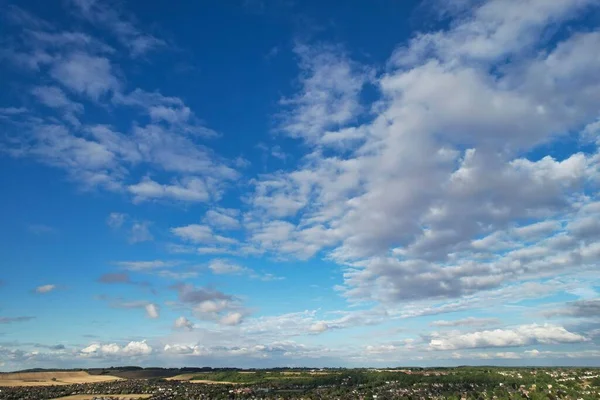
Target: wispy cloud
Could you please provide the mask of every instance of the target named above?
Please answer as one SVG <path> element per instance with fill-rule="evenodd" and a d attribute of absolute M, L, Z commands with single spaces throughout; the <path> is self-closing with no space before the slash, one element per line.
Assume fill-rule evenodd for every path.
<path fill-rule="evenodd" d="M 42 285 L 37 287 L 34 291 L 40 294 L 44 294 L 49 293 L 57 289 L 57 285 L 53 284 L 45 284 L 47 285 Z"/>
<path fill-rule="evenodd" d="M 117 229 L 122 227 L 128 217 L 128 215 L 123 213 L 113 212 L 114 213 L 110 213 L 108 217 L 106 222 L 108 226 L 114 229 Z"/>
<path fill-rule="evenodd" d="M 281 277 L 278 277 L 272 274 L 261 274 L 254 270 L 250 268 L 242 266 L 228 260 L 224 259 L 214 259 L 209 263 L 208 267 L 214 275 L 241 275 L 246 276 L 252 279 L 259 279 L 264 281 L 268 281 L 281 280 L 285 278 Z"/>
<path fill-rule="evenodd" d="M 134 222 L 131 227 L 129 238 L 129 243 L 137 243 L 149 241 L 152 241 L 154 238 L 149 228 L 151 224 L 147 220 L 142 222 Z"/>
<path fill-rule="evenodd" d="M 139 29 L 132 17 L 125 16 L 123 12 L 110 4 L 101 0 L 72 0 L 69 2 L 74 5 L 81 16 L 94 24 L 106 29 L 112 33 L 122 45 L 126 46 L 129 50 L 132 57 L 137 57 L 142 56 L 148 52 L 167 46 L 165 41 Z"/>
<path fill-rule="evenodd" d="M 115 262 L 115 265 L 127 270 L 134 271 L 143 271 L 174 267 L 182 263 L 179 261 L 172 261 L 154 260 L 152 261 L 125 261 Z"/>
<path fill-rule="evenodd" d="M 450 327 L 473 326 L 481 326 L 499 324 L 500 320 L 496 318 L 481 318 L 469 317 L 469 318 L 453 320 L 440 320 L 434 321 L 429 325 L 436 327 Z"/>
<path fill-rule="evenodd" d="M 24 322 L 29 321 L 35 318 L 36 317 L 28 316 L 20 316 L 16 317 L 0 317 L 0 324 L 9 324 L 19 322 Z"/>
<path fill-rule="evenodd" d="M 58 231 L 53 227 L 48 225 L 42 224 L 31 224 L 27 226 L 27 228 L 30 232 L 36 235 L 47 235 L 56 234 Z"/>

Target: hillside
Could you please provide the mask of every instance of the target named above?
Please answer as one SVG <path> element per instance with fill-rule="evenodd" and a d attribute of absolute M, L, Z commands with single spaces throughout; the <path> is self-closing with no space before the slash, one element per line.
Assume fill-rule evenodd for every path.
<path fill-rule="evenodd" d="M 0 386 L 37 386 L 60 385 L 65 385 L 79 383 L 93 383 L 120 380 L 120 378 L 112 375 L 92 375 L 85 371 L 52 371 L 24 372 L 0 373 Z"/>

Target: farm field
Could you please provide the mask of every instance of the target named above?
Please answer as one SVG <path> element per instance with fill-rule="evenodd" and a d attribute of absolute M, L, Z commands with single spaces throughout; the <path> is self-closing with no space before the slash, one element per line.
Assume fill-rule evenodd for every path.
<path fill-rule="evenodd" d="M 0 374 L 0 386 L 39 386 L 62 385 L 67 385 L 81 383 L 95 383 L 115 381 L 122 379 L 108 375 L 91 375 L 87 372 L 83 371 L 73 371 L 65 372 L 61 371 L 59 372 L 24 372 Z"/>

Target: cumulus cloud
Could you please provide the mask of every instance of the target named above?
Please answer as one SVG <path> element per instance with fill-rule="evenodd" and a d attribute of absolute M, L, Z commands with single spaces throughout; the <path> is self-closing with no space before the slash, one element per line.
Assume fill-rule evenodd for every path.
<path fill-rule="evenodd" d="M 107 357 L 130 356 L 140 356 L 152 354 L 152 347 L 147 344 L 146 341 L 130 341 L 127 345 L 121 346 L 115 343 L 105 344 L 97 344 L 99 343 L 92 344 L 80 350 L 81 355 L 88 357 Z"/>
<path fill-rule="evenodd" d="M 196 345 L 192 346 L 180 344 L 166 344 L 163 349 L 164 352 L 168 354 L 181 355 L 205 355 L 208 353 L 205 352 L 203 347 Z"/>
<path fill-rule="evenodd" d="M 576 131 L 597 120 L 597 92 L 600 82 L 591 65 L 599 66 L 597 58 L 590 57 L 600 38 L 598 31 L 574 32 L 549 45 L 542 33 L 549 24 L 562 23 L 580 15 L 592 2 L 520 2 L 507 6 L 506 1 L 495 0 L 474 4 L 444 30 L 420 35 L 395 51 L 385 72 L 365 79 L 364 69 L 340 55 L 339 49 L 316 46 L 301 48 L 301 91 L 286 106 L 291 107 L 283 132 L 304 139 L 308 152 L 293 170 L 265 174 L 253 181 L 254 193 L 247 200 L 252 209 L 244 221 L 255 248 L 285 257 L 308 258 L 325 251 L 327 258 L 347 266 L 340 289 L 351 301 L 377 301 L 389 304 L 430 299 L 444 300 L 468 296 L 534 277 L 591 267 L 599 252 L 590 244 L 599 231 L 593 218 L 576 212 L 583 203 L 595 201 L 593 193 L 599 182 L 597 149 L 556 158 L 549 156 L 530 159 L 528 153 L 539 145 L 550 143 L 565 132 Z M 375 84 L 382 95 L 367 123 L 356 123 L 345 110 L 360 106 L 356 96 L 367 81 Z M 323 150 L 325 137 L 353 138 L 342 155 Z M 335 87 L 328 93 L 338 93 L 334 99 L 320 93 L 322 76 Z M 314 108 L 333 117 L 321 118 Z M 512 39 L 526 33 L 526 41 Z M 540 54 L 536 46 L 549 48 Z M 310 54 L 310 62 L 302 58 L 302 54 Z M 503 65 L 508 56 L 512 63 Z M 587 241 L 582 249 L 579 240 Z"/>
<path fill-rule="evenodd" d="M 219 321 L 219 323 L 223 325 L 227 325 L 231 326 L 238 325 L 242 322 L 243 316 L 243 314 L 239 312 L 230 312 L 222 317 Z"/>
<path fill-rule="evenodd" d="M 182 316 L 180 316 L 175 320 L 174 325 L 175 329 L 180 329 L 193 330 L 193 323 L 186 318 Z"/>
<path fill-rule="evenodd" d="M 194 287 L 193 285 L 185 284 L 181 284 L 173 286 L 178 292 L 180 301 L 184 303 L 194 304 L 198 304 L 206 301 L 213 300 L 231 300 L 233 297 L 217 290 L 207 287 Z"/>
<path fill-rule="evenodd" d="M 210 357 L 217 359 L 230 359 L 243 360 L 247 358 L 254 359 L 272 359 L 276 360 L 282 357 L 288 357 L 296 359 L 303 359 L 320 358 L 323 354 L 327 354 L 329 349 L 317 346 L 309 346 L 291 341 L 272 341 L 265 344 L 233 345 L 223 346 L 215 346 L 209 347 L 198 344 L 168 344 L 164 346 L 163 351 L 168 354 L 177 355 L 188 355 Z"/>
<path fill-rule="evenodd" d="M 302 91 L 294 97 L 281 99 L 281 104 L 290 107 L 288 111 L 280 115 L 280 129 L 293 137 L 301 137 L 311 142 L 318 141 L 325 130 L 330 128 L 334 129 L 355 120 L 362 110 L 359 100 L 359 95 L 363 87 L 369 79 L 370 71 L 348 59 L 340 48 L 333 47 L 315 48 L 302 44 L 297 44 L 293 50 L 299 58 L 302 74 L 299 79 L 302 86 Z"/>
<path fill-rule="evenodd" d="M 326 331 L 329 329 L 330 329 L 328 324 L 327 323 L 323 321 L 319 321 L 310 326 L 309 329 L 312 332 L 317 333 L 321 333 Z"/>
<path fill-rule="evenodd" d="M 223 325 L 237 325 L 241 323 L 245 315 L 249 314 L 249 310 L 245 309 L 240 300 L 233 296 L 209 287 L 197 287 L 187 284 L 178 284 L 171 287 L 178 292 L 178 297 L 181 304 L 190 308 L 197 318 L 216 322 Z"/>
<path fill-rule="evenodd" d="M 497 347 L 517 347 L 538 344 L 547 344 L 574 343 L 583 342 L 587 340 L 584 336 L 567 331 L 564 327 L 550 324 L 539 325 L 535 324 L 523 325 L 510 329 L 499 329 L 473 332 L 469 333 L 453 332 L 441 334 L 433 334 L 429 342 L 429 348 L 433 350 L 450 350 L 480 348 Z"/>
<path fill-rule="evenodd" d="M 334 288 L 358 307 L 375 304 L 375 309 L 323 314 L 317 310 L 252 318 L 240 299 L 208 286 L 175 285 L 178 301 L 170 304 L 199 319 L 225 325 L 203 335 L 225 336 L 240 331 L 249 339 L 224 337 L 221 347 L 193 344 L 194 340 L 164 346 L 164 353 L 263 358 L 276 353 L 308 356 L 329 351 L 276 340 L 380 323 L 395 319 L 479 309 L 524 299 L 570 290 L 596 271 L 600 256 L 600 208 L 597 196 L 600 173 L 598 126 L 600 33 L 594 28 L 582 30 L 571 24 L 565 31 L 561 25 L 586 14 L 595 1 L 490 0 L 447 3 L 443 8 L 453 20 L 438 31 L 420 33 L 396 48 L 384 68 L 371 68 L 353 60 L 351 53 L 336 45 L 299 43 L 293 49 L 299 63 L 298 91 L 282 98 L 275 125 L 278 132 L 301 141 L 301 154 L 287 158 L 278 144 L 265 149 L 286 162 L 285 169 L 268 171 L 247 179 L 251 192 L 244 194 L 240 210 L 218 207 L 228 188 L 241 176 L 236 170 L 248 164 L 241 158 L 225 160 L 201 142 L 218 134 L 205 126 L 183 99 L 141 89 L 125 90 L 120 51 L 86 34 L 66 32 L 13 7 L 8 19 L 27 28 L 24 39 L 15 36 L 6 60 L 41 77 L 39 83 L 22 91 L 46 109 L 42 116 L 29 105 L 0 108 L 2 152 L 14 157 L 30 157 L 61 170 L 87 190 L 98 188 L 128 195 L 135 202 L 208 204 L 208 210 L 195 222 L 170 227 L 173 251 L 192 254 L 261 255 L 279 260 L 322 257 L 341 266 L 343 282 Z M 452 358 L 495 359 L 521 357 L 518 352 L 461 352 L 469 349 L 578 343 L 593 335 L 569 327 L 535 324 L 467 332 L 449 331 L 424 336 L 423 348 L 453 351 Z M 141 30 L 138 23 L 100 1 L 71 0 L 83 19 L 111 33 L 133 58 L 165 45 L 162 40 Z M 78 126 L 85 102 L 110 109 L 139 113 L 128 127 L 105 124 Z M 181 262 L 156 260 L 115 263 L 126 271 L 149 272 L 177 280 L 194 277 L 196 272 L 167 270 Z M 113 212 L 106 224 L 132 234 L 133 242 L 153 239 L 147 223 Z M 597 310 L 596 298 L 566 304 L 548 316 L 593 318 Z M 218 259 L 208 265 L 213 274 L 262 275 L 233 261 Z M 498 323 L 488 317 L 433 321 L 430 325 L 443 328 L 488 326 Z M 587 146 L 550 156 L 543 150 L 560 143 L 567 133 Z M 367 346 L 367 354 L 395 355 L 406 349 L 408 341 Z M 128 345 L 93 344 L 81 354 L 123 354 Z M 147 301 L 119 302 L 115 306 L 145 310 L 150 317 L 159 313 L 156 305 Z M 131 283 L 126 273 L 101 276 L 102 283 Z M 192 322 L 181 316 L 175 322 L 176 329 L 189 330 Z M 146 343 L 137 341 L 127 352 L 140 352 Z M 530 356 L 554 355 L 541 348 Z M 443 352 L 429 352 L 431 357 L 450 357 Z M 3 317 L 6 324 L 26 317 Z M 575 276 L 571 282 L 561 278 L 568 273 Z"/>
<path fill-rule="evenodd" d="M 152 303 L 148 303 L 150 304 L 145 305 L 145 309 L 147 314 L 149 318 L 155 319 L 159 317 L 159 310 L 157 305 Z"/>
<path fill-rule="evenodd" d="M 56 62 L 49 74 L 67 88 L 77 93 L 88 95 L 92 100 L 97 100 L 109 91 L 115 91 L 119 89 L 120 83 L 113 73 L 110 61 L 106 57 L 93 56 L 83 53 L 73 53 Z"/>

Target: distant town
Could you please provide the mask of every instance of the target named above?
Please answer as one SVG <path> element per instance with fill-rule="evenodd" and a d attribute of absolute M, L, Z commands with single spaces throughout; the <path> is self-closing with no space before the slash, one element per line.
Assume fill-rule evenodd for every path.
<path fill-rule="evenodd" d="M 125 400 L 141 399 L 164 400 L 220 399 L 341 399 L 374 400 L 395 399 L 418 400 L 432 399 L 475 400 L 528 399 L 532 400 L 555 399 L 590 400 L 600 398 L 600 368 L 522 368 L 476 367 L 437 368 L 353 369 L 332 369 L 286 368 L 259 370 L 197 368 L 168 369 L 163 368 L 117 367 L 105 369 L 71 370 L 31 370 L 0 374 L 0 399 L 17 400 Z"/>

